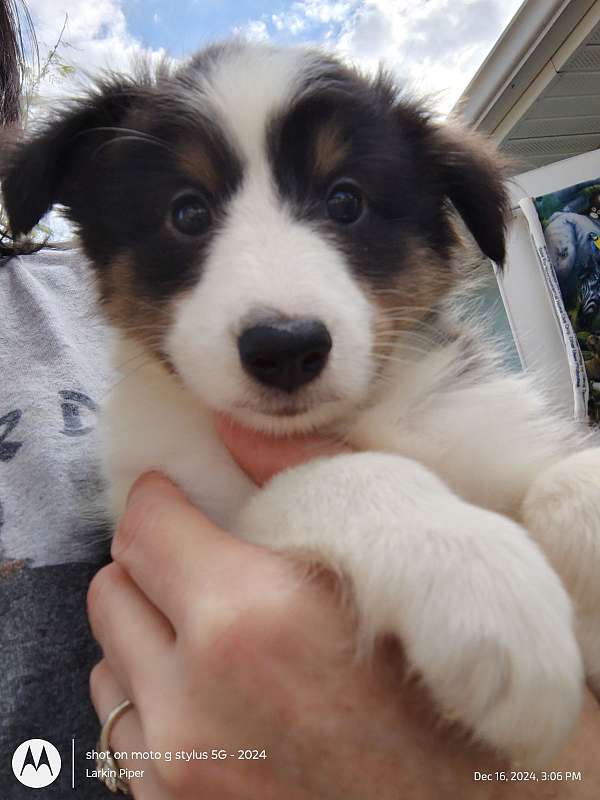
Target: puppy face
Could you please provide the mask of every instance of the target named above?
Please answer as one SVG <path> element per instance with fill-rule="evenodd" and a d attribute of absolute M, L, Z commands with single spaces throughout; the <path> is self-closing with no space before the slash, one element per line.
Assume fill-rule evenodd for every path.
<path fill-rule="evenodd" d="M 98 92 L 51 123 L 44 133 L 17 148 L 3 166 L 5 203 L 14 233 L 28 231 L 54 202 L 63 202 L 95 267 L 106 313 L 117 326 L 147 349 L 209 408 L 230 413 L 245 424 L 279 433 L 303 430 L 325 424 L 364 402 L 400 330 L 431 312 L 456 281 L 451 262 L 456 241 L 451 219 L 451 204 L 460 213 L 484 252 L 499 263 L 504 256 L 503 219 L 506 201 L 492 157 L 434 124 L 416 104 L 401 100 L 385 76 L 369 80 L 320 53 L 232 43 L 203 51 L 183 69 L 99 85 Z"/>

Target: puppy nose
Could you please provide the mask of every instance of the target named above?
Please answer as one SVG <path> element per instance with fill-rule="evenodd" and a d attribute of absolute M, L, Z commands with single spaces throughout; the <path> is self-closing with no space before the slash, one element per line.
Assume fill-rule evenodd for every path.
<path fill-rule="evenodd" d="M 321 373 L 327 361 L 332 345 L 331 337 L 325 325 L 320 320 L 304 320 L 281 321 L 259 324 L 244 330 L 238 339 L 238 349 L 243 367 L 250 375 L 262 384 L 278 388 L 290 393 L 313 380 Z"/>

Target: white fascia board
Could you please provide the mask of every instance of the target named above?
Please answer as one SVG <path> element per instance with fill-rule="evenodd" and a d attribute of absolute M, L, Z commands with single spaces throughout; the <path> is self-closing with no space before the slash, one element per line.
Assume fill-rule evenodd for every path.
<path fill-rule="evenodd" d="M 599 0 L 525 0 L 508 26 L 458 101 L 452 112 L 472 127 L 487 133 L 491 133 L 524 93 L 585 15 Z"/>
<path fill-rule="evenodd" d="M 519 99 L 492 130 L 487 131 L 493 140 L 499 144 L 505 139 L 516 126 L 575 51 L 581 46 L 600 22 L 600 0 L 596 1 L 576 26 L 551 56 L 542 70 L 529 85 Z"/>

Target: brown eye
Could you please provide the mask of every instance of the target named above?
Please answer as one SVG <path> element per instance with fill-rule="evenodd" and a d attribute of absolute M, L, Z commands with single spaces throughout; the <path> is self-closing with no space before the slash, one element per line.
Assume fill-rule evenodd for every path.
<path fill-rule="evenodd" d="M 198 236 L 204 234 L 210 226 L 212 220 L 211 215 L 206 203 L 198 194 L 192 193 L 186 193 L 176 198 L 173 202 L 171 208 L 171 218 L 173 226 L 181 233 L 190 236 Z"/>
<path fill-rule="evenodd" d="M 331 219 L 341 224 L 349 224 L 354 222 L 361 216 L 363 209 L 363 201 L 362 194 L 359 189 L 355 185 L 347 183 L 338 183 L 331 191 L 327 199 L 327 213 Z"/>

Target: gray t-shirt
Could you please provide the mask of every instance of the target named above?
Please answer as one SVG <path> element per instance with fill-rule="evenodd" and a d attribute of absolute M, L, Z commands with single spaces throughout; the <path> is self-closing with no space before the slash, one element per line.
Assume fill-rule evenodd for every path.
<path fill-rule="evenodd" d="M 96 432 L 97 406 L 111 386 L 106 343 L 107 331 L 97 314 L 92 275 L 82 255 L 77 250 L 49 251 L 9 259 L 0 264 L 0 797 L 4 800 L 31 799 L 32 789 L 18 783 L 11 768 L 12 753 L 19 744 L 34 737 L 48 740 L 59 749 L 63 765 L 59 777 L 39 794 L 45 798 L 107 798 L 109 792 L 95 780 L 85 779 L 85 769 L 94 767 L 83 755 L 95 746 L 100 726 L 89 701 L 88 674 L 101 655 L 90 634 L 86 618 L 85 599 L 90 579 L 109 556 L 109 528 L 99 505 L 100 489 Z M 75 738 L 75 792 L 71 788 L 71 746 Z"/>

